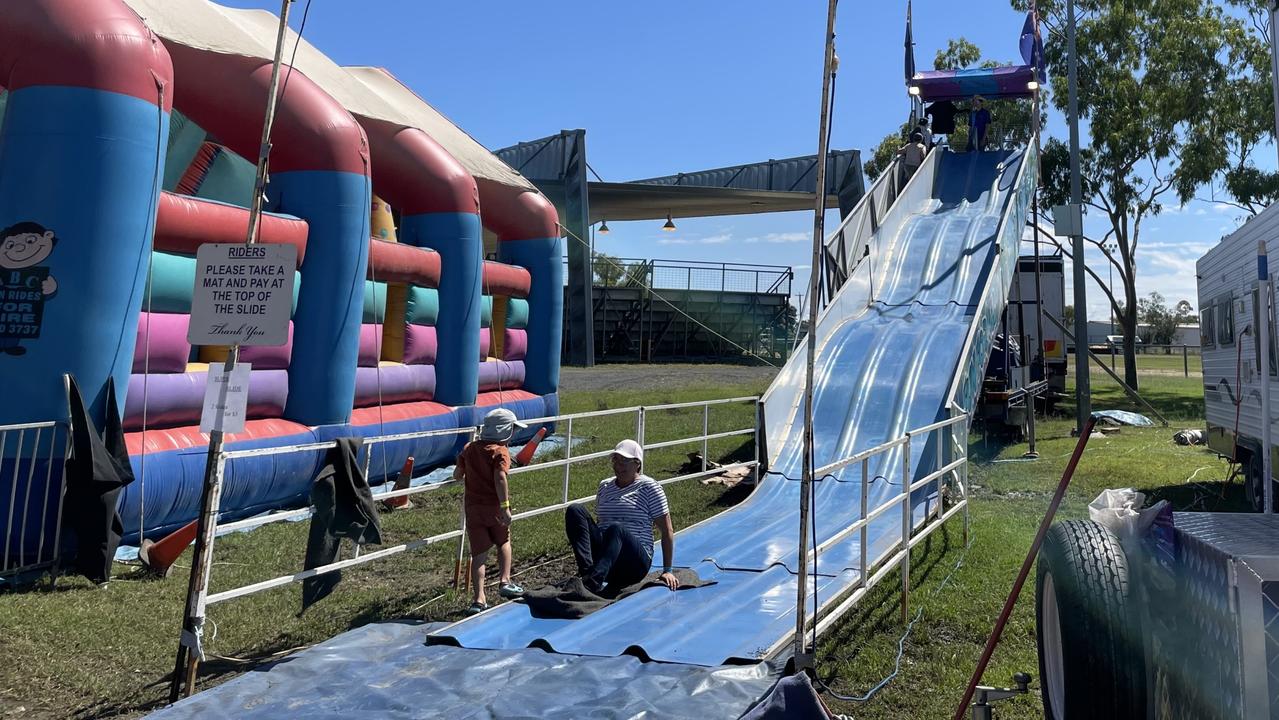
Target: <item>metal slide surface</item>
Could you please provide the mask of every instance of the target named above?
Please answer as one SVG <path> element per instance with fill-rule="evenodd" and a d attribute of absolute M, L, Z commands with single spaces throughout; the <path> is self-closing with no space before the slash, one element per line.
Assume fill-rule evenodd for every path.
<path fill-rule="evenodd" d="M 950 415 L 949 403 L 970 409 L 1006 298 L 1034 181 L 1033 162 L 1023 169 L 1024 152 L 955 153 L 934 151 L 883 218 L 865 257 L 823 313 L 817 325 L 818 354 L 815 372 L 815 459 L 818 467 L 876 446 Z M 535 620 L 523 604 L 509 603 L 432 633 L 430 641 L 484 649 L 541 648 L 565 654 L 610 656 L 629 653 L 653 660 L 708 666 L 764 659 L 793 633 L 802 442 L 802 391 L 806 359 L 802 350 L 793 356 L 764 397 L 769 473 L 746 502 L 677 534 L 676 563 L 718 583 L 707 588 L 675 592 L 650 588 L 580 620 Z M 860 518 L 861 473 L 856 464 L 814 484 L 818 545 Z M 817 578 L 808 577 L 821 602 L 852 586 L 859 578 L 859 536 L 855 533 L 820 555 Z M 902 490 L 902 451 L 898 448 L 872 459 L 868 501 L 872 509 Z M 902 538 L 902 513 L 890 510 L 869 525 L 868 554 L 872 564 L 887 557 Z M 919 441 L 911 446 L 912 477 L 921 478 L 935 468 L 936 447 Z M 912 500 L 916 524 L 923 520 L 937 489 L 924 487 Z"/>

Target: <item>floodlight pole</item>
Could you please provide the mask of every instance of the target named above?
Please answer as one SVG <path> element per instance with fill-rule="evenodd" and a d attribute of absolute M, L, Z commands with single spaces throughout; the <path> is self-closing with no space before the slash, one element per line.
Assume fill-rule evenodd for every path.
<path fill-rule="evenodd" d="M 1270 393 L 1270 336 L 1273 330 L 1270 324 L 1273 286 L 1268 273 L 1268 254 L 1264 239 L 1258 239 L 1257 268 L 1258 289 L 1257 296 L 1260 306 L 1257 310 L 1257 318 L 1255 338 L 1259 350 L 1258 357 L 1262 358 L 1259 370 L 1261 389 L 1262 450 L 1263 513 L 1273 513 L 1273 500 L 1274 484 L 1272 478 L 1272 423 Z"/>
<path fill-rule="evenodd" d="M 209 553 L 214 534 L 217 499 L 220 494 L 221 475 L 219 471 L 224 435 L 219 422 L 209 433 L 209 443 L 201 496 L 201 507 L 186 600 L 182 632 L 170 685 L 169 702 L 176 702 L 180 696 L 190 696 L 194 691 L 202 649 L 202 632 L 206 609 L 205 604 L 211 568 Z M 293 0 L 281 0 L 280 18 L 271 77 L 269 83 L 265 115 L 245 244 L 255 244 L 257 238 L 265 193 L 271 134 L 277 106 L 277 92 L 284 45 L 287 34 L 289 8 Z M 224 367 L 228 379 L 238 360 L 240 346 L 238 342 L 230 347 Z"/>
<path fill-rule="evenodd" d="M 826 209 L 826 176 L 832 80 L 836 71 L 834 44 L 837 0 L 829 0 L 826 31 L 816 174 L 816 200 L 812 246 L 812 259 L 810 267 L 806 370 L 804 398 L 803 462 L 800 501 L 794 665 L 797 672 L 813 667 L 815 643 L 810 647 L 806 641 L 806 612 L 810 507 L 814 477 L 813 427 L 814 367 L 817 348 L 816 338 L 820 273 L 824 234 L 824 217 Z"/>
<path fill-rule="evenodd" d="M 1086 283 L 1083 234 L 1081 226 L 1076 234 L 1072 235 L 1074 308 L 1075 312 L 1075 361 L 1076 365 L 1077 431 L 1082 432 L 1091 413 L 1086 298 Z M 1070 162 L 1071 205 L 1078 210 L 1082 219 L 1082 190 L 1081 185 L 1078 110 L 1076 24 L 1074 0 L 1067 0 L 1068 84 L 1068 111 Z"/>

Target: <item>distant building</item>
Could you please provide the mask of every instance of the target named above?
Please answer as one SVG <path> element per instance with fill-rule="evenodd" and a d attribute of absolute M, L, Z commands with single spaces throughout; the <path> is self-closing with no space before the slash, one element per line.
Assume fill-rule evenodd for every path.
<path fill-rule="evenodd" d="M 1099 320 L 1089 320 L 1088 325 L 1088 336 L 1089 344 L 1093 346 L 1107 345 L 1107 336 L 1112 334 L 1119 335 L 1123 333 L 1117 321 L 1113 326 L 1109 321 Z M 1172 341 L 1172 345 L 1185 345 L 1197 348 L 1200 344 L 1200 331 L 1198 325 L 1179 325 Z M 1139 336 L 1143 334 L 1149 329 L 1149 325 L 1139 324 L 1138 329 Z"/>

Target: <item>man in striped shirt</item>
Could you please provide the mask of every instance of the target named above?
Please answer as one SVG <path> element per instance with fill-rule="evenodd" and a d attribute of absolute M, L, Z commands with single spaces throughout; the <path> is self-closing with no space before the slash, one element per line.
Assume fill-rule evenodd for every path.
<path fill-rule="evenodd" d="M 578 572 L 589 591 L 599 594 L 606 587 L 620 588 L 639 582 L 647 575 L 652 562 L 654 523 L 660 528 L 663 557 L 663 571 L 659 579 L 671 590 L 679 588 L 679 582 L 673 574 L 674 531 L 667 500 L 662 488 L 654 479 L 642 474 L 643 449 L 635 440 L 624 440 L 616 446 L 611 458 L 615 476 L 602 482 L 597 492 L 596 507 L 599 519 L 598 524 L 581 505 L 570 506 L 566 512 L 566 532 L 577 562 Z"/>

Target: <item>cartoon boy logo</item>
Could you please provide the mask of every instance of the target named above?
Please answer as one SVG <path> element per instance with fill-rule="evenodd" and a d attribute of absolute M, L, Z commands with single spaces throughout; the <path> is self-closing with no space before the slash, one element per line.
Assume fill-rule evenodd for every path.
<path fill-rule="evenodd" d="M 16 356 L 24 355 L 27 349 L 21 346 L 22 339 L 34 339 L 39 337 L 43 316 L 44 302 L 56 293 L 58 285 L 47 266 L 41 265 L 51 254 L 57 241 L 53 232 L 34 222 L 20 222 L 0 231 L 0 352 Z"/>

